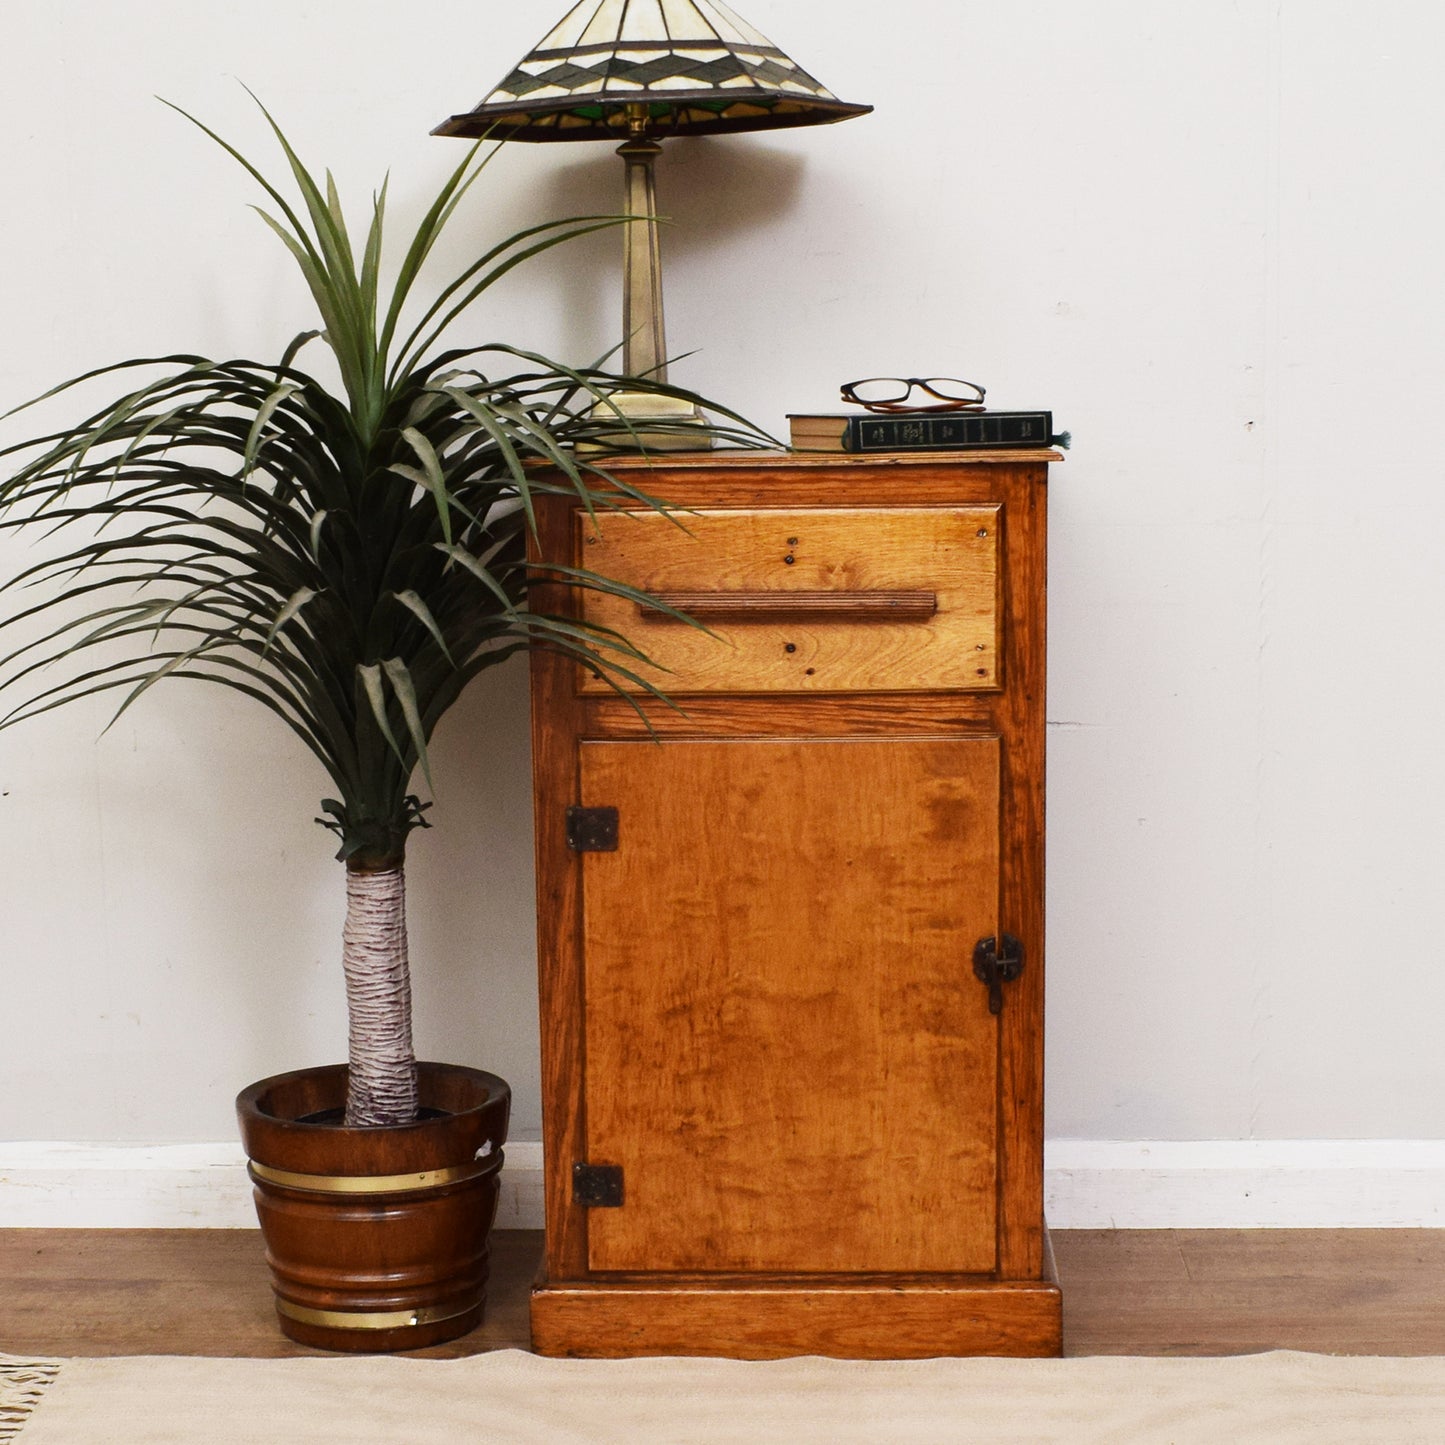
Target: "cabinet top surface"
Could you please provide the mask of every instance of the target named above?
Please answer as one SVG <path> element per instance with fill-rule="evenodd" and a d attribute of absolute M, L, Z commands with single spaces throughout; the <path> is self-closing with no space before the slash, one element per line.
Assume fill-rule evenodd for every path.
<path fill-rule="evenodd" d="M 647 455 L 623 453 L 598 455 L 598 463 L 610 469 L 648 468 L 674 470 L 753 468 L 826 469 L 857 468 L 864 469 L 920 467 L 997 466 L 1061 462 L 1064 455 L 1053 449 L 1000 448 L 995 450 L 910 452 L 904 453 L 794 452 L 775 450 L 732 449 L 690 452 L 658 452 Z"/>

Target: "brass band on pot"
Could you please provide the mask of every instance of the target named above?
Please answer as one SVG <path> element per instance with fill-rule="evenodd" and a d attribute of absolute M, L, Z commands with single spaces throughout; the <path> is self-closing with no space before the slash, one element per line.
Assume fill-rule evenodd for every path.
<path fill-rule="evenodd" d="M 378 1330 L 429 1325 L 458 1317 L 477 1307 L 476 1303 L 466 1305 L 459 1309 L 454 1307 L 433 1307 L 380 1312 L 354 1312 L 323 1310 L 297 1305 L 278 1296 L 275 1301 L 278 1312 L 298 1322 L 321 1327 L 366 1330 Z"/>
<path fill-rule="evenodd" d="M 328 1194 L 354 1194 L 395 1193 L 442 1188 L 483 1176 L 495 1167 L 495 1160 L 488 1160 L 486 1164 L 461 1166 L 388 1176 L 331 1176 L 297 1173 L 273 1168 L 249 1160 L 248 1168 L 253 1180 L 293 1189 Z"/>

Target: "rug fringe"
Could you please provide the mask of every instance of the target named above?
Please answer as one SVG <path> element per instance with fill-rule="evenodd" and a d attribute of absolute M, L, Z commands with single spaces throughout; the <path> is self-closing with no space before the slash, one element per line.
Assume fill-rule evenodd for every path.
<path fill-rule="evenodd" d="M 61 1360 L 27 1360 L 0 1355 L 0 1445 L 17 1440 L 23 1428 L 48 1389 L 59 1375 L 62 1365 Z"/>

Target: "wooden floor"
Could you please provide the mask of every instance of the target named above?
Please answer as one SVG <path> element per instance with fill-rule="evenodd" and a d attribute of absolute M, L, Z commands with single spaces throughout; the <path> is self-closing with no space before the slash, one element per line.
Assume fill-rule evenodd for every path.
<path fill-rule="evenodd" d="M 1053 1238 L 1065 1297 L 1065 1346 L 1068 1354 L 1234 1354 L 1281 1348 L 1352 1354 L 1445 1355 L 1445 1231 L 1054 1231 Z M 283 1340 L 276 1327 L 257 1231 L 126 1231 L 0 1230 L 0 1354 L 86 1356 L 147 1353 L 265 1357 L 314 1353 Z M 445 1357 L 528 1344 L 527 1294 L 541 1251 L 541 1234 L 505 1231 L 494 1236 L 493 1278 L 486 1323 L 466 1339 L 418 1354 Z"/>

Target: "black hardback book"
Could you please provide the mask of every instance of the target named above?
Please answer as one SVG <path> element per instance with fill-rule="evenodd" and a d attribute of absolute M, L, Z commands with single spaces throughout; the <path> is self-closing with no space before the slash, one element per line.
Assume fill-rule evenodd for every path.
<path fill-rule="evenodd" d="M 1065 438 L 1053 436 L 1051 411 L 1011 412 L 943 412 L 796 414 L 789 415 L 793 446 L 805 449 L 840 450 L 850 452 L 883 452 L 1041 447 L 1068 444 Z"/>
<path fill-rule="evenodd" d="M 1052 436 L 1051 412 L 986 412 L 906 413 L 849 417 L 843 449 L 853 452 L 923 450 L 1000 447 L 1048 447 Z"/>

